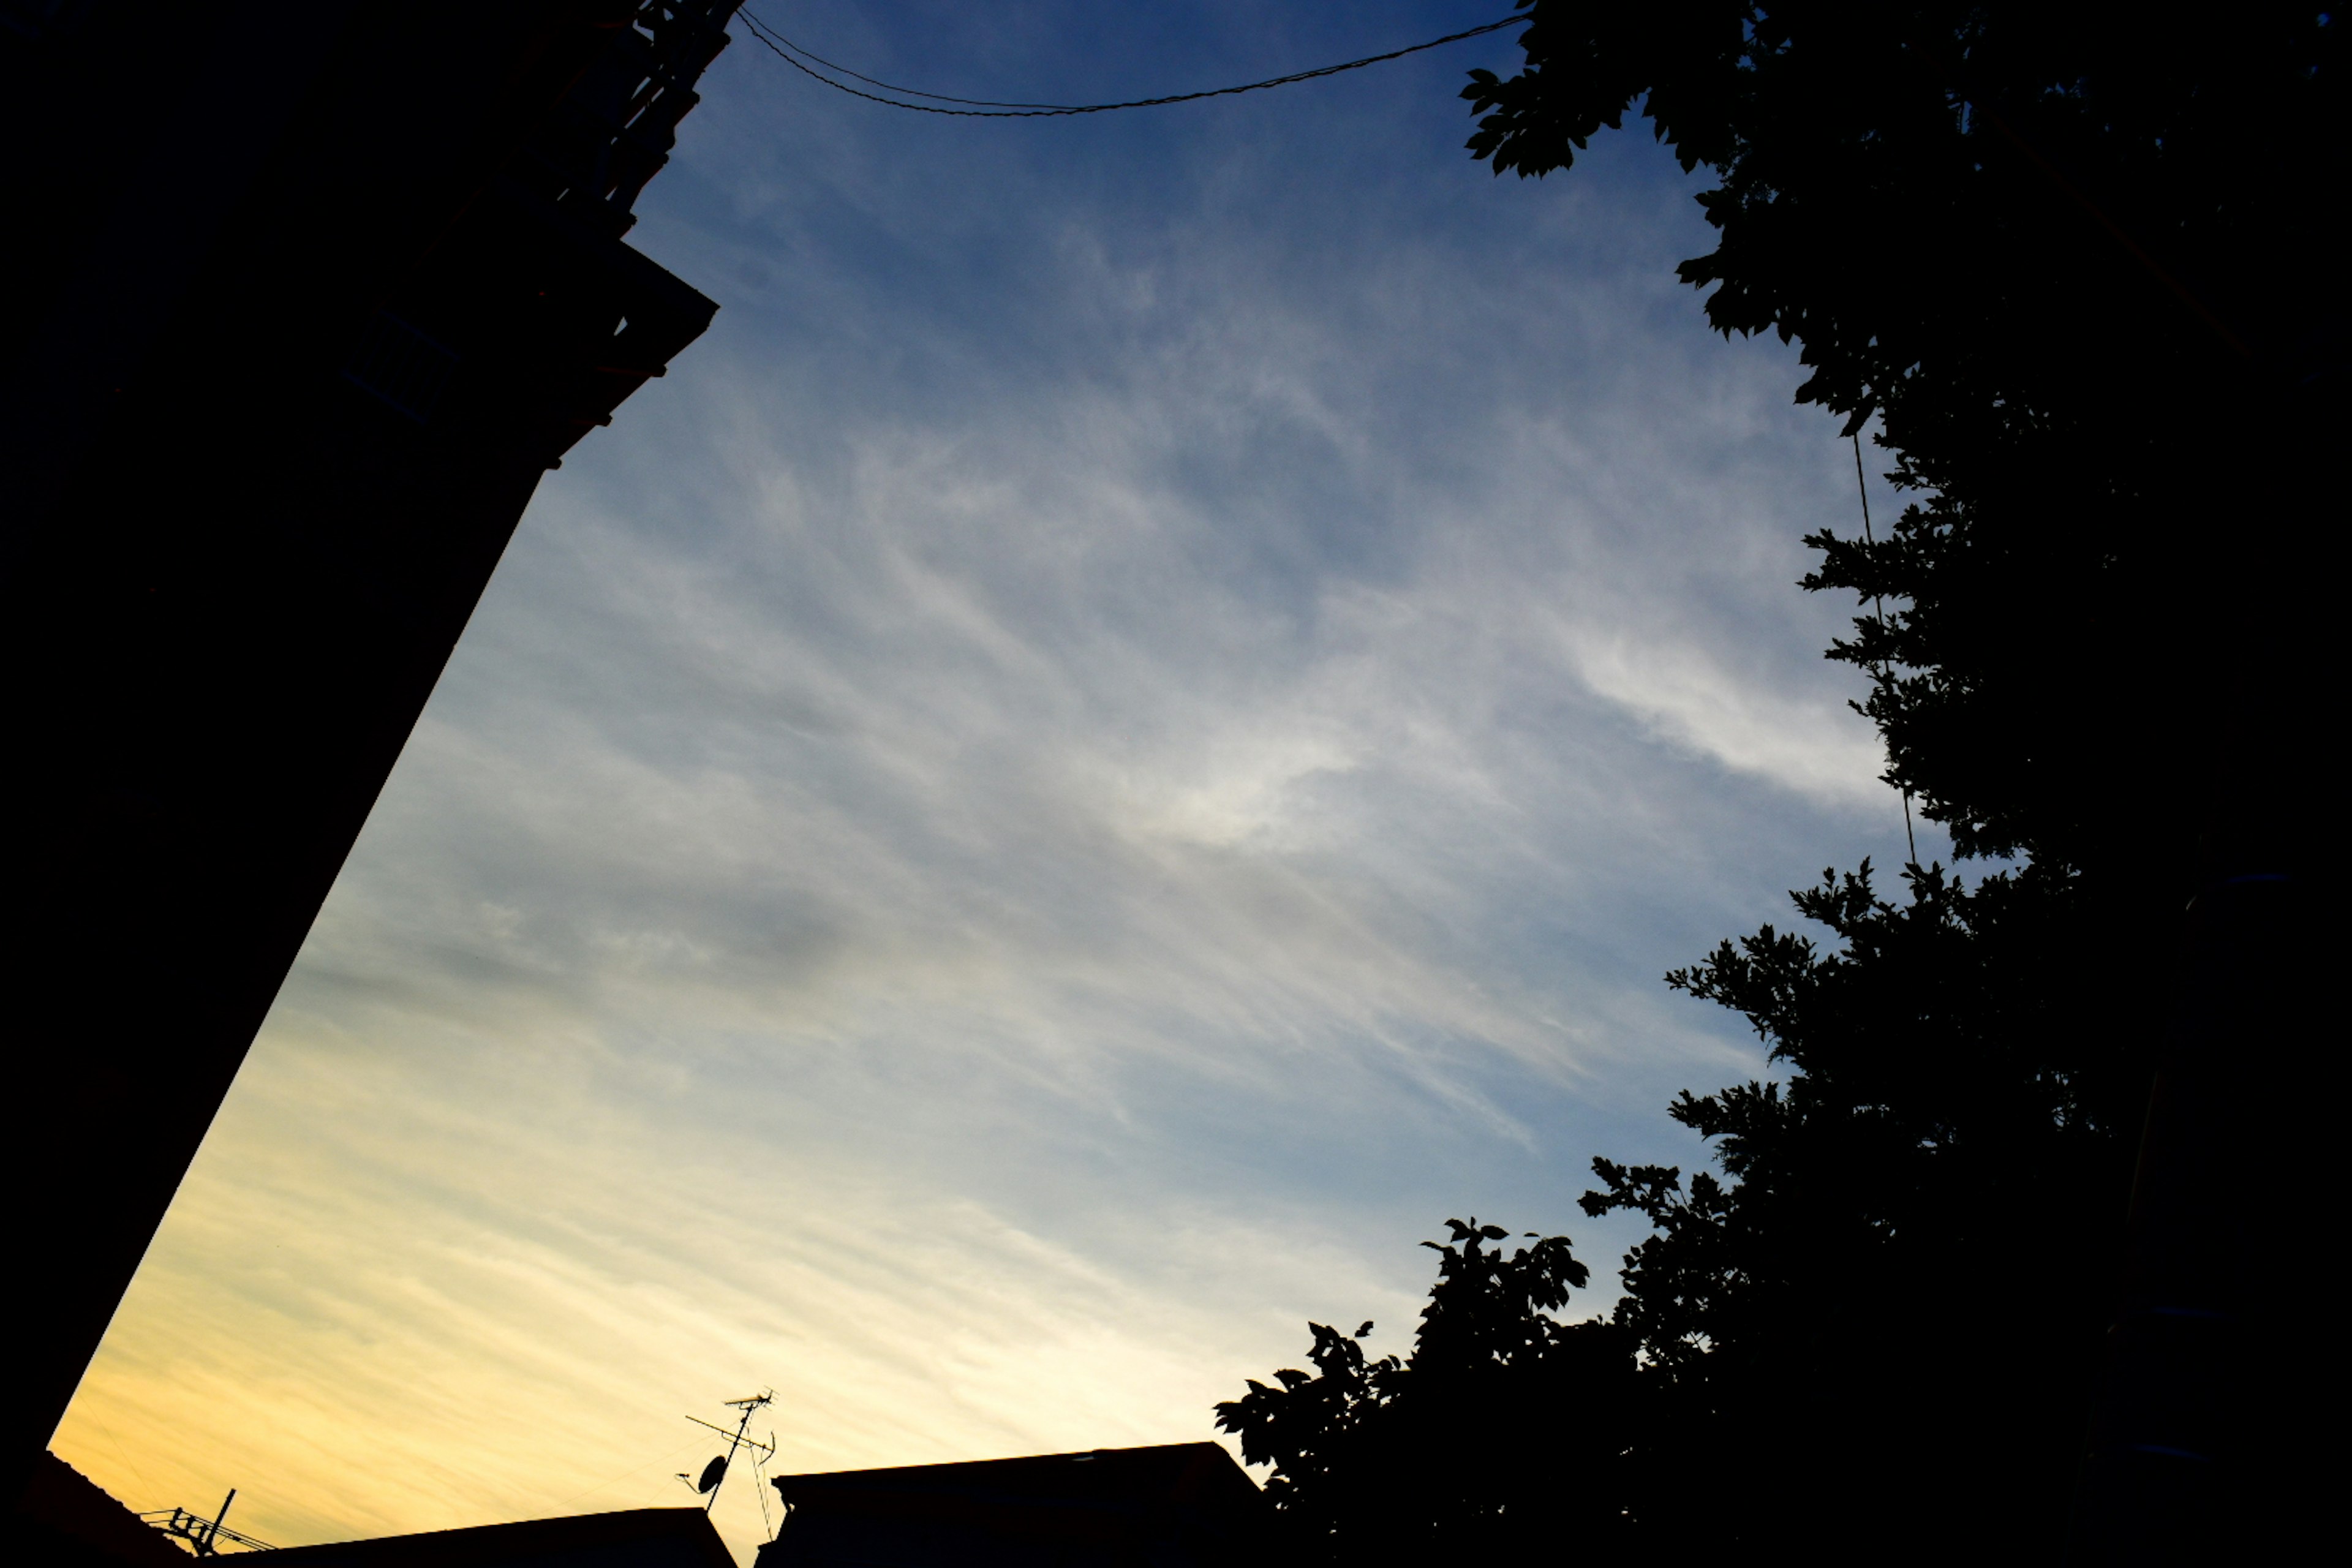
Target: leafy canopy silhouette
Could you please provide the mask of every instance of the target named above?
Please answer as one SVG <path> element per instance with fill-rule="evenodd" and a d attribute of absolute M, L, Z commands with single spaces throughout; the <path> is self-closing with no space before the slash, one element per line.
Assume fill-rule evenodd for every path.
<path fill-rule="evenodd" d="M 1499 1258 L 1500 1229 L 1456 1225 L 1412 1359 L 1367 1361 L 1358 1341 L 1317 1325 L 1313 1364 L 1221 1407 L 1312 1561 L 1380 1561 L 1437 1550 L 1623 1550 L 1661 1563 L 1797 1550 L 1822 1561 L 2055 1561 L 2092 1395 L 2138 1121 L 2169 1005 L 2179 906 L 2203 877 L 2294 843 L 2325 731 L 2328 576 L 2309 568 L 2337 501 L 2328 452 L 2344 416 L 2342 291 L 2288 286 L 2323 274 L 2345 125 L 2339 25 L 2317 7 L 2255 2 L 2179 19 L 2119 5 L 1528 1 L 1520 72 L 1472 72 L 1473 156 L 1527 177 L 1569 169 L 1594 135 L 1641 116 L 1685 166 L 1716 177 L 1698 198 L 1718 244 L 1680 267 L 1717 330 L 1797 342 L 1807 376 L 1795 394 L 1875 441 L 1910 504 L 1874 542 L 1824 523 L 1805 589 L 1853 594 L 1857 618 L 1827 656 L 1864 669 L 1888 771 L 1979 874 L 1906 865 L 1891 894 L 1868 862 L 1792 896 L 1813 936 L 1766 926 L 1666 979 L 1749 1020 L 1785 1076 L 1679 1097 L 1668 1113 L 1706 1142 L 1715 1171 L 1596 1162 L 1587 1214 L 1638 1213 L 1654 1230 L 1623 1261 L 1623 1294 L 1606 1323 L 1565 1324 L 1566 1239 Z M 1455 1354 L 1449 1313 L 1486 1324 Z"/>
<path fill-rule="evenodd" d="M 1505 1227 L 1478 1222 L 1449 1219 L 1450 1242 L 1423 1244 L 1440 1253 L 1439 1271 L 1408 1358 L 1369 1357 L 1361 1342 L 1374 1328 L 1367 1321 L 1352 1336 L 1316 1322 L 1309 1355 L 1315 1373 L 1287 1368 L 1216 1408 L 1218 1426 L 1239 1436 L 1246 1462 L 1275 1467 L 1269 1487 L 1292 1553 L 1311 1561 L 1386 1561 L 1470 1551 L 1517 1553 L 1537 1551 L 1566 1532 L 1585 1541 L 1612 1529 L 1608 1485 L 1564 1492 L 1558 1475 L 1603 1476 L 1621 1460 L 1618 1434 L 1562 1422 L 1561 1414 L 1583 1401 L 1626 1406 L 1634 1366 L 1629 1336 L 1607 1321 L 1570 1322 L 1557 1315 L 1590 1276 L 1565 1237 L 1543 1237 L 1507 1253 Z"/>

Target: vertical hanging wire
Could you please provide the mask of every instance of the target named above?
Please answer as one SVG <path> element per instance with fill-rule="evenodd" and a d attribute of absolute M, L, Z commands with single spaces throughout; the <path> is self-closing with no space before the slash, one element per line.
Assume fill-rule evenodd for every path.
<path fill-rule="evenodd" d="M 1855 430 L 1852 437 L 1866 544 L 1874 551 L 1874 537 L 1868 503 L 1867 489 L 1859 431 Z M 1901 789 L 1907 850 L 1911 865 L 1916 866 L 1917 860 L 1912 817 L 1912 795 L 1908 786 Z M 1882 658 L 1874 667 L 1874 673 L 1882 690 L 1891 688 L 1891 675 Z M 1883 634 L 1886 626 L 1882 596 L 1874 589 L 1873 598 L 1876 617 Z"/>
<path fill-rule="evenodd" d="M 752 1451 L 752 1465 L 754 1479 L 754 1493 L 760 1504 L 762 1524 L 763 1541 L 773 1542 L 778 1531 L 771 1522 L 769 1508 L 766 1500 L 767 1482 L 763 1470 L 763 1458 L 756 1446 Z M 774 1435 L 772 1429 L 767 1453 L 772 1458 L 774 1450 Z"/>

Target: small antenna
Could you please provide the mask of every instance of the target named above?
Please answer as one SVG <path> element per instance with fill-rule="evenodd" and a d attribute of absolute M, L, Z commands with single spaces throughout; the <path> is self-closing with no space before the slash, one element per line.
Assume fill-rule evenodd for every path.
<path fill-rule="evenodd" d="M 737 1426 L 731 1429 L 689 1415 L 686 1419 L 729 1437 L 728 1451 L 713 1458 L 696 1479 L 690 1480 L 683 1472 L 677 1477 L 707 1498 L 706 1513 L 711 1511 L 733 1460 L 739 1450 L 752 1454 L 755 1477 L 762 1461 L 772 1458 L 775 1451 L 773 1435 L 765 1442 L 749 1437 L 748 1427 L 755 1413 L 773 1403 L 773 1392 L 771 1388 L 759 1394 L 723 1403 L 741 1413 Z M 767 1518 L 763 1493 L 761 1497 L 763 1525 Z"/>

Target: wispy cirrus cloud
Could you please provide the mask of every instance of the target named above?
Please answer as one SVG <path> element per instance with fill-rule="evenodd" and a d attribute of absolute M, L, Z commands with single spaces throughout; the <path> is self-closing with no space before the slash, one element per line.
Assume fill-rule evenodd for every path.
<path fill-rule="evenodd" d="M 1787 353 L 1710 337 L 1669 264 L 1707 243 L 1670 160 L 1611 142 L 1564 182 L 1498 184 L 1461 158 L 1452 60 L 1184 118 L 1090 129 L 901 125 L 792 94 L 737 51 L 721 63 L 636 238 L 724 304 L 715 331 L 549 480 L 467 634 L 59 1438 L 61 1450 L 142 1505 L 205 1501 L 234 1483 L 255 1532 L 291 1542 L 677 1499 L 685 1412 L 772 1382 L 786 1465 L 807 1469 L 1208 1436 L 1208 1404 L 1298 1353 L 1304 1317 L 1374 1318 L 1402 1343 L 1423 1279 L 1416 1242 L 1453 1212 L 1572 1232 L 1602 1271 L 1633 1232 L 1573 1212 L 1591 1153 L 1694 1161 L 1656 1107 L 1674 1091 L 1759 1069 L 1737 1023 L 1661 994 L 1657 973 L 1780 909 L 1780 888 L 1900 838 L 1851 673 L 1818 657 L 1849 610 L 1796 594 L 1801 535 L 1851 505 L 1851 458 L 1821 418 L 1790 407 Z M 819 10 L 883 64 L 1079 73 L 1099 55 L 1022 56 L 1048 5 L 989 28 L 943 10 L 888 46 L 858 9 Z M 1221 71 L 1260 44 L 1343 47 L 1355 24 L 1207 5 L 1172 64 Z M 1405 35 L 1459 24 L 1442 5 L 1375 16 Z M 748 1490 L 721 1505 L 739 1550 L 759 1532 Z"/>

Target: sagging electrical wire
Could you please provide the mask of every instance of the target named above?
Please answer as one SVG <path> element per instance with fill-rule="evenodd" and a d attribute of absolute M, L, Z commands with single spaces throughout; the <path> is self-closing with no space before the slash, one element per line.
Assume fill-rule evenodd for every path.
<path fill-rule="evenodd" d="M 1871 551 L 1875 552 L 1875 540 L 1871 518 L 1859 430 L 1852 436 L 1865 541 Z M 1912 818 L 1912 790 L 1906 785 L 1902 788 L 1903 812 L 1910 864 L 1916 868 L 1917 861 Z M 1883 691 L 1891 689 L 1895 682 L 1883 658 L 1873 671 Z M 1887 623 L 1882 596 L 1874 588 L 1873 598 L 1877 620 L 1883 638 L 1886 631 Z"/>
<path fill-rule="evenodd" d="M 1073 116 L 1169 105 L 1276 88 L 1343 73 L 1488 34 L 1532 19 L 1524 13 L 1392 51 L 1307 70 L 1233 86 L 1133 100 L 1080 105 L 1005 102 L 959 98 L 886 83 L 830 61 L 795 44 L 746 9 L 736 14 L 754 37 L 784 62 L 837 91 L 887 106 L 927 113 L 968 118 L 1039 118 Z M 919 104 L 862 90 L 826 76 L 818 67 L 907 98 L 931 99 L 935 102 Z"/>

